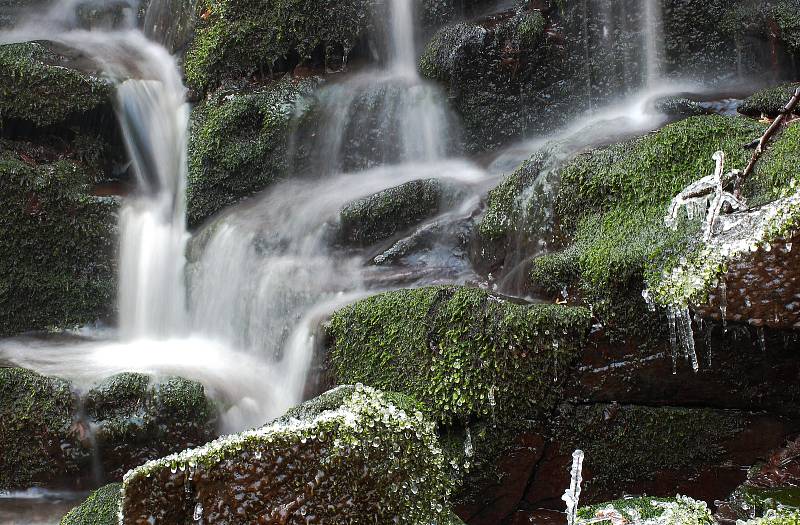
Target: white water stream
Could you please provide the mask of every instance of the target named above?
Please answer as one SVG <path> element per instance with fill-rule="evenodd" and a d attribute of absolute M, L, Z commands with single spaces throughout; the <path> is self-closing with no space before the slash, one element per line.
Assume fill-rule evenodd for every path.
<path fill-rule="evenodd" d="M 417 73 L 413 0 L 389 0 L 387 68 L 359 74 L 328 86 L 318 95 L 324 115 L 310 177 L 274 185 L 261 195 L 222 214 L 190 239 L 185 228 L 186 130 L 188 110 L 174 59 L 135 29 L 88 31 L 77 29 L 74 18 L 75 2 L 61 2 L 52 10 L 0 38 L 4 42 L 47 38 L 78 49 L 97 60 L 109 77 L 118 82 L 119 116 L 139 191 L 125 201 L 120 214 L 120 251 L 119 328 L 108 331 L 91 330 L 58 340 L 24 337 L 0 342 L 0 358 L 45 373 L 69 378 L 85 388 L 117 372 L 134 371 L 160 376 L 174 374 L 201 381 L 224 405 L 223 430 L 230 432 L 260 425 L 301 401 L 314 352 L 316 327 L 334 308 L 388 285 L 397 269 L 366 266 L 368 254 L 334 251 L 326 237 L 344 204 L 411 180 L 434 178 L 456 181 L 468 190 L 462 201 L 442 214 L 451 222 L 468 215 L 488 181 L 498 177 L 466 161 L 446 158 L 454 136 L 446 101 L 436 87 L 422 80 Z M 465 263 L 446 249 L 429 257 L 403 279 L 405 286 L 436 282 L 462 282 L 473 277 Z M 344 160 L 348 131 L 366 135 L 386 128 L 391 141 L 368 154 L 366 171 L 346 173 Z M 594 115 L 594 120 L 633 130 L 653 129 L 663 118 L 625 104 Z M 533 140 L 497 162 L 512 168 L 542 144 Z M 365 121 L 356 104 L 364 96 L 371 97 L 373 111 Z M 566 140 L 586 135 L 582 129 L 569 129 L 560 135 Z M 188 241 L 192 257 L 189 265 L 184 258 Z"/>

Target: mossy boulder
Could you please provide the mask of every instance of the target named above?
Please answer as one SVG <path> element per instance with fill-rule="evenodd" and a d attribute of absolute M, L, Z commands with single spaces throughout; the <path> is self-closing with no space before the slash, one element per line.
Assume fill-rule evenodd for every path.
<path fill-rule="evenodd" d="M 744 430 L 747 424 L 747 416 L 741 412 L 700 409 L 612 405 L 599 404 L 580 406 L 561 406 L 554 433 L 561 455 L 569 457 L 576 448 L 585 451 L 585 492 L 595 499 L 598 494 L 618 493 L 629 489 L 622 485 L 655 480 L 663 471 L 698 472 L 706 465 L 715 465 L 723 462 L 728 454 L 725 444 Z"/>
<path fill-rule="evenodd" d="M 272 182 L 289 174 L 287 152 L 293 130 L 293 119 L 304 111 L 307 97 L 318 83 L 315 79 L 293 80 L 287 78 L 262 88 L 248 88 L 218 91 L 193 111 L 189 146 L 188 209 L 189 224 L 195 226 L 218 211 L 263 189 Z"/>
<path fill-rule="evenodd" d="M 176 376 L 154 384 L 147 375 L 127 373 L 111 377 L 87 393 L 84 402 L 85 410 L 95 433 L 95 445 L 107 476 L 111 479 L 120 479 L 126 471 L 153 459 L 187 448 L 201 445 L 215 437 L 216 409 L 206 396 L 203 385 Z"/>
<path fill-rule="evenodd" d="M 490 150 L 525 134 L 534 134 L 550 130 L 566 121 L 575 101 L 568 81 L 573 67 L 565 58 L 565 50 L 552 38 L 547 36 L 545 30 L 549 23 L 542 12 L 535 10 L 522 10 L 499 14 L 492 18 L 475 22 L 463 22 L 443 28 L 437 32 L 427 45 L 420 59 L 420 70 L 424 76 L 442 83 L 446 88 L 455 110 L 463 119 L 465 147 L 470 152 Z"/>
<path fill-rule="evenodd" d="M 332 375 L 338 383 L 358 382 L 412 396 L 423 404 L 428 415 L 442 424 L 466 422 L 472 419 L 494 419 L 504 421 L 543 414 L 558 401 L 558 385 L 553 378 L 565 377 L 569 366 L 577 356 L 581 343 L 588 331 L 590 318 L 588 310 L 550 305 L 515 304 L 480 289 L 444 286 L 389 292 L 365 299 L 335 312 L 328 328 L 331 341 L 329 359 Z"/>
<path fill-rule="evenodd" d="M 75 150 L 37 146 L 23 142 L 1 141 L 0 146 L 0 195 L 4 204 L 0 213 L 0 296 L 0 336 L 53 327 L 63 327 L 86 323 L 107 317 L 113 312 L 116 289 L 117 202 L 114 198 L 93 196 L 95 184 L 104 178 L 91 146 Z"/>
<path fill-rule="evenodd" d="M 187 81 L 191 87 L 200 90 L 214 87 L 226 79 L 248 78 L 255 73 L 290 70 L 295 64 L 311 62 L 314 57 L 321 57 L 324 64 L 334 69 L 342 65 L 343 60 L 362 39 L 372 20 L 373 0 L 326 1 L 322 3 L 314 0 L 260 0 L 255 2 L 239 0 L 201 0 L 198 6 L 200 16 L 194 41 L 187 54 L 185 66 Z"/>
<path fill-rule="evenodd" d="M 644 497 L 630 498 L 579 508 L 577 515 L 576 525 L 585 525 L 591 523 L 596 523 L 600 525 L 611 525 L 622 522 L 627 523 L 643 523 L 654 519 L 658 523 L 668 523 L 672 525 L 713 525 L 715 522 L 705 502 L 697 501 L 685 496 L 678 496 L 674 498 L 654 498 Z"/>
<path fill-rule="evenodd" d="M 789 83 L 760 90 L 743 101 L 737 108 L 738 112 L 748 116 L 757 118 L 763 115 L 773 118 L 778 116 L 789 101 L 797 88 L 800 84 L 793 83 Z"/>
<path fill-rule="evenodd" d="M 459 192 L 456 187 L 436 179 L 412 181 L 377 193 L 350 203 L 341 210 L 337 226 L 339 243 L 352 246 L 368 246 L 391 238 L 435 215 L 453 201 Z"/>
<path fill-rule="evenodd" d="M 0 45 L 0 129 L 14 123 L 21 122 L 37 127 L 49 126 L 71 120 L 78 120 L 88 113 L 102 109 L 110 114 L 110 102 L 113 91 L 110 82 L 69 67 L 67 58 L 53 47 L 38 43 Z"/>
<path fill-rule="evenodd" d="M 74 445 L 73 417 L 77 409 L 77 399 L 66 381 L 42 376 L 31 371 L 18 368 L 0 368 L 0 418 L 4 422 L 0 427 L 0 470 L 0 490 L 13 490 L 51 483 L 77 471 L 76 462 L 85 457 L 85 452 Z"/>
<path fill-rule="evenodd" d="M 572 159 L 558 169 L 552 223 L 558 227 L 551 235 L 558 235 L 562 249 L 533 259 L 530 274 L 533 287 L 542 293 L 557 295 L 568 289 L 573 297 L 582 297 L 594 305 L 594 312 L 606 325 L 622 332 L 654 335 L 658 333 L 657 318 L 649 317 L 641 296 L 646 275 L 651 275 L 687 250 L 699 227 L 698 222 L 682 222 L 675 232 L 663 224 L 670 200 L 689 183 L 714 171 L 713 153 L 718 150 L 726 151 L 728 168 L 746 165 L 751 153 L 743 146 L 763 134 L 764 125 L 744 119 L 711 115 L 692 117 L 667 126 L 655 133 L 612 146 L 591 150 Z M 501 239 L 515 238 L 530 222 L 519 221 L 525 210 L 547 208 L 551 201 L 532 190 L 533 186 L 519 183 L 523 175 L 514 174 L 496 191 L 503 199 L 489 199 L 489 207 L 479 228 L 497 232 Z M 500 191 L 507 184 L 512 191 Z M 531 168 L 522 166 L 520 174 Z"/>
<path fill-rule="evenodd" d="M 118 525 L 118 518 L 119 504 L 121 500 L 121 495 L 122 483 L 114 483 L 105 486 L 91 493 L 87 499 L 79 505 L 68 512 L 60 521 L 60 525 Z"/>
<path fill-rule="evenodd" d="M 338 387 L 265 427 L 220 439 L 201 448 L 185 451 L 144 465 L 128 473 L 124 479 L 121 523 L 126 525 L 154 519 L 158 522 L 181 523 L 199 519 L 206 523 L 248 523 L 257 518 L 284 523 L 305 523 L 311 518 L 326 522 L 359 521 L 368 516 L 380 523 L 400 522 L 413 524 L 446 523 L 451 516 L 447 506 L 452 483 L 447 475 L 433 425 L 417 409 L 416 403 L 402 396 L 381 393 L 368 387 Z"/>
<path fill-rule="evenodd" d="M 792 249 L 800 222 L 800 194 L 796 172 L 796 167 L 800 154 L 800 126 L 790 125 L 775 140 L 758 165 L 754 174 L 743 186 L 743 192 L 750 208 L 744 212 L 720 216 L 719 225 L 711 239 L 706 242 L 695 242 L 691 250 L 686 249 L 664 263 L 661 270 L 649 273 L 648 286 L 657 304 L 684 306 L 688 304 L 721 306 L 723 290 L 719 285 L 722 279 L 730 278 L 732 286 L 744 280 L 759 306 L 753 311 L 746 296 L 730 313 L 761 326 L 770 319 L 774 326 L 788 327 L 797 322 L 791 287 L 786 285 L 792 278 L 793 263 L 784 269 L 780 263 L 793 260 Z M 786 308 L 775 310 L 767 307 L 773 304 L 781 304 Z"/>

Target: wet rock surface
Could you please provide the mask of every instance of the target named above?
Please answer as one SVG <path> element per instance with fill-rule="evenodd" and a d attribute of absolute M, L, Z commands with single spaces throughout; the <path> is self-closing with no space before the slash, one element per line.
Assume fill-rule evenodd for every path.
<path fill-rule="evenodd" d="M 143 524 L 154 519 L 158 522 L 182 523 L 200 519 L 205 523 L 251 523 L 255 515 L 264 523 L 318 523 L 345 520 L 359 521 L 365 516 L 373 516 L 378 522 L 425 523 L 453 523 L 452 517 L 445 508 L 451 486 L 433 428 L 416 409 L 413 401 L 359 386 L 338 388 L 300 406 L 272 424 L 144 465 L 128 474 L 123 484 L 122 524 Z"/>
<path fill-rule="evenodd" d="M 116 282 L 116 215 L 119 202 L 114 198 L 95 195 L 95 185 L 104 180 L 102 143 L 83 136 L 66 145 L 58 138 L 45 145 L 21 141 L 0 140 L 0 196 L 4 204 L 0 212 L 0 228 L 4 232 L 0 239 L 0 337 L 53 327 L 69 327 L 110 317 L 113 310 Z"/>
<path fill-rule="evenodd" d="M 107 479 L 121 479 L 125 472 L 146 462 L 179 450 L 200 445 L 216 437 L 216 408 L 206 397 L 204 388 L 198 383 L 180 378 L 170 378 L 154 384 L 148 376 L 137 374 L 123 374 L 109 379 L 87 393 L 84 399 L 84 407 L 94 439 L 93 448 L 99 458 Z"/>
<path fill-rule="evenodd" d="M 382 191 L 349 204 L 341 211 L 337 227 L 338 233 L 337 238 L 340 243 L 352 246 L 366 246 L 390 239 L 427 219 L 435 216 L 443 209 L 448 209 L 458 197 L 459 192 L 457 186 L 435 179 L 429 179 L 408 182 L 402 185 Z"/>
<path fill-rule="evenodd" d="M 126 471 L 147 461 L 181 449 L 203 443 L 216 436 L 215 411 L 200 384 L 179 378 L 171 378 L 156 385 L 146 376 L 127 374 L 111 378 L 82 397 L 73 390 L 69 382 L 17 368 L 0 368 L 0 409 L 7 424 L 0 431 L 0 447 L 4 451 L 0 487 L 4 490 L 24 489 L 33 486 L 60 486 L 72 488 L 91 485 L 99 478 L 120 479 Z"/>

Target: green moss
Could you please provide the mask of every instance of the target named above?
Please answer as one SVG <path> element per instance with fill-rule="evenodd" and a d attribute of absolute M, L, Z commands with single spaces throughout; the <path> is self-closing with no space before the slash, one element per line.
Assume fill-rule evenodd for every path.
<path fill-rule="evenodd" d="M 494 241 L 514 235 L 520 230 L 530 230 L 530 226 L 534 221 L 527 220 L 534 212 L 534 208 L 529 205 L 533 202 L 539 203 L 541 192 L 536 191 L 535 184 L 546 167 L 549 159 L 545 153 L 537 153 L 524 163 L 489 193 L 486 211 L 479 224 L 479 233 L 485 240 Z"/>
<path fill-rule="evenodd" d="M 194 110 L 192 118 L 192 130 L 189 147 L 188 212 L 189 223 L 194 226 L 221 209 L 265 188 L 268 184 L 288 174 L 287 151 L 292 130 L 293 117 L 303 112 L 306 97 L 317 84 L 315 80 L 294 81 L 286 79 L 254 91 L 233 92 L 219 91 Z"/>
<path fill-rule="evenodd" d="M 197 7 L 201 15 L 195 39 L 187 55 L 185 66 L 187 80 L 190 86 L 200 90 L 214 87 L 226 79 L 246 78 L 255 73 L 281 69 L 281 62 L 289 63 L 293 60 L 308 61 L 316 51 L 327 55 L 347 55 L 359 41 L 370 24 L 374 1 L 370 0 L 322 0 L 202 0 Z M 331 63 L 331 68 L 340 65 Z"/>
<path fill-rule="evenodd" d="M 596 523 L 600 525 L 611 525 L 617 521 L 612 522 L 609 515 L 617 514 L 624 519 L 634 523 L 639 523 L 643 520 L 651 520 L 658 519 L 660 523 L 668 523 L 672 525 L 711 525 L 716 523 L 704 502 L 696 501 L 686 497 L 679 496 L 675 498 L 656 498 L 644 497 L 623 499 L 591 506 L 583 507 L 578 510 L 578 516 L 577 525 L 584 525 L 590 523 Z M 596 520 L 608 516 L 608 520 Z"/>
<path fill-rule="evenodd" d="M 426 46 L 420 58 L 419 69 L 424 76 L 431 79 L 446 82 L 451 79 L 457 55 L 455 50 L 470 43 L 477 43 L 486 34 L 486 30 L 473 24 L 463 22 L 443 28 L 436 33 Z"/>
<path fill-rule="evenodd" d="M 360 301 L 334 313 L 328 330 L 333 342 L 330 354 L 331 367 L 337 383 L 360 382 L 379 388 L 405 393 L 420 401 L 433 419 L 446 424 L 455 421 L 465 422 L 473 418 L 495 418 L 499 421 L 540 414 L 552 407 L 559 397 L 552 378 L 562 377 L 573 360 L 588 329 L 589 315 L 585 309 L 553 306 L 512 304 L 479 289 L 451 287 L 434 287 L 390 292 Z"/>
<path fill-rule="evenodd" d="M 180 523 L 191 521 L 194 512 L 213 512 L 218 521 L 232 522 L 242 519 L 236 514 L 242 510 L 249 516 L 277 517 L 272 512 L 282 508 L 291 521 L 310 515 L 326 522 L 358 522 L 369 515 L 378 523 L 398 522 L 415 524 L 446 523 L 450 516 L 447 506 L 452 487 L 432 423 L 426 421 L 413 403 L 359 385 L 335 389 L 263 428 L 223 438 L 199 449 L 189 450 L 141 466 L 125 475 L 122 508 L 123 524 L 137 523 L 152 515 L 157 522 Z"/>
<path fill-rule="evenodd" d="M 58 379 L 48 378 L 27 370 L 16 368 L 0 368 L 0 419 L 3 423 L 0 427 L 0 484 L 0 490 L 10 490 L 45 484 L 66 473 L 71 450 L 61 445 L 67 443 L 76 402 L 68 382 Z"/>
<path fill-rule="evenodd" d="M 59 56 L 37 43 L 0 45 L 0 128 L 7 120 L 19 120 L 29 122 L 37 126 L 46 126 L 62 122 L 71 117 L 79 116 L 109 102 L 111 90 L 110 84 L 101 80 L 58 65 Z"/>
<path fill-rule="evenodd" d="M 743 101 L 738 107 L 738 111 L 745 115 L 758 118 L 763 115 L 774 117 L 778 116 L 789 101 L 796 89 L 800 84 L 794 83 L 789 84 L 784 84 L 760 90 Z"/>
<path fill-rule="evenodd" d="M 103 460 L 106 471 L 109 475 L 119 477 L 127 470 L 157 457 L 206 442 L 215 436 L 216 410 L 211 401 L 206 397 L 204 387 L 197 382 L 175 377 L 153 384 L 148 376 L 142 374 L 124 373 L 109 378 L 87 393 L 84 403 L 86 414 L 94 425 L 96 445 Z"/>
<path fill-rule="evenodd" d="M 755 173 L 744 187 L 744 195 L 753 209 L 745 218 L 744 224 L 707 243 L 698 243 L 680 257 L 672 257 L 659 266 L 663 269 L 653 268 L 647 277 L 648 286 L 656 302 L 663 305 L 684 306 L 689 303 L 704 303 L 707 299 L 708 291 L 727 270 L 728 262 L 744 254 L 756 251 L 761 247 L 791 235 L 800 225 L 800 194 L 797 189 L 799 182 L 795 174 L 799 151 L 797 141 L 800 128 L 791 126 L 780 134 L 758 165 Z"/>
<path fill-rule="evenodd" d="M 751 152 L 742 147 L 763 133 L 765 126 L 743 119 L 711 115 L 689 118 L 667 126 L 657 132 L 638 139 L 593 151 L 580 155 L 561 170 L 561 187 L 557 199 L 557 212 L 565 225 L 575 225 L 582 217 L 620 205 L 642 209 L 653 206 L 665 206 L 689 183 L 714 171 L 713 152 L 725 150 L 727 167 L 746 166 Z"/>
<path fill-rule="evenodd" d="M 113 199 L 92 196 L 92 185 L 100 179 L 101 171 L 85 159 L 69 158 L 72 154 L 35 147 L 29 144 L 0 141 L 0 198 L 4 204 L 0 212 L 0 291 L 0 336 L 32 330 L 83 324 L 111 314 L 116 293 L 115 267 L 117 202 Z"/>
<path fill-rule="evenodd" d="M 339 231 L 339 241 L 348 245 L 367 246 L 386 239 L 437 214 L 445 196 L 445 186 L 437 179 L 428 179 L 409 182 L 396 187 L 387 189 L 349 204 L 340 212 Z"/>
<path fill-rule="evenodd" d="M 612 330 L 612 335 L 657 337 L 660 332 L 658 319 L 648 312 L 640 294 L 649 281 L 679 260 L 695 246 L 699 223 L 682 221 L 675 232 L 665 227 L 664 220 L 671 199 L 691 182 L 714 171 L 713 153 L 720 149 L 726 152 L 728 168 L 745 167 L 752 152 L 742 147 L 763 133 L 764 126 L 744 119 L 715 116 L 696 116 L 667 126 L 657 132 L 644 137 L 578 155 L 559 170 L 560 184 L 555 200 L 555 211 L 561 234 L 570 239 L 561 253 L 534 260 L 530 274 L 534 286 L 553 294 L 556 288 L 577 286 L 585 300 L 593 305 L 595 314 Z M 777 164 L 770 173 L 759 177 L 765 187 L 774 184 L 784 176 Z"/>
<path fill-rule="evenodd" d="M 122 486 L 119 482 L 105 486 L 95 491 L 83 502 L 78 506 L 69 511 L 60 521 L 60 525 L 117 525 L 119 506 L 121 499 L 121 492 Z"/>
<path fill-rule="evenodd" d="M 580 269 L 579 258 L 580 250 L 576 245 L 572 245 L 564 250 L 550 253 L 534 258 L 531 263 L 530 278 L 533 285 L 536 289 L 548 294 L 556 294 L 568 288 L 577 281 Z"/>
<path fill-rule="evenodd" d="M 562 454 L 568 455 L 580 447 L 586 454 L 584 468 L 592 473 L 591 490 L 614 490 L 625 482 L 646 479 L 666 470 L 695 473 L 705 465 L 715 464 L 725 458 L 724 443 L 744 429 L 746 419 L 741 413 L 715 410 L 660 407 L 592 405 L 574 406 L 564 405 L 556 423 L 555 434 Z"/>

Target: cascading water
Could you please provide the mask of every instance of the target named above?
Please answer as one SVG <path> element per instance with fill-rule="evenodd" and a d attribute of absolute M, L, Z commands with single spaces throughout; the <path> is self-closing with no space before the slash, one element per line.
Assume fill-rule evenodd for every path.
<path fill-rule="evenodd" d="M 122 338 L 130 340 L 141 338 L 162 338 L 182 334 L 186 324 L 186 312 L 184 278 L 185 244 L 188 237 L 185 218 L 186 136 L 188 121 L 188 108 L 184 102 L 182 89 L 174 89 L 181 83 L 160 81 L 144 80 L 127 80 L 117 88 L 120 121 L 140 193 L 126 202 L 120 214 L 120 258 L 119 327 Z"/>
<path fill-rule="evenodd" d="M 301 401 L 314 350 L 316 325 L 333 309 L 366 293 L 378 290 L 393 279 L 376 277 L 396 270 L 365 265 L 366 257 L 331 248 L 330 237 L 342 208 L 352 201 L 414 179 L 448 178 L 477 191 L 484 171 L 464 161 L 444 160 L 450 138 L 446 106 L 437 89 L 421 80 L 416 71 L 412 0 L 391 0 L 389 6 L 387 68 L 346 78 L 319 94 L 325 144 L 305 179 L 277 184 L 262 195 L 223 214 L 189 240 L 185 225 L 186 133 L 188 111 L 174 59 L 136 30 L 82 31 L 65 22 L 69 6 L 60 3 L 46 18 L 14 32 L 19 40 L 47 37 L 79 49 L 97 60 L 111 78 L 122 81 L 117 87 L 118 113 L 138 190 L 125 200 L 120 213 L 119 333 L 87 333 L 84 342 L 48 345 L 26 338 L 3 342 L 1 355 L 14 363 L 48 374 L 65 376 L 84 386 L 118 372 L 131 371 L 160 375 L 175 374 L 201 381 L 227 405 L 222 424 L 227 432 L 262 424 Z M 363 152 L 365 172 L 346 172 L 344 158 L 353 145 L 348 133 L 369 134 L 384 128 L 395 139 Z M 448 267 L 445 282 L 461 281 L 472 276 Z M 426 283 L 432 272 L 405 276 L 405 283 Z M 469 212 L 444 210 L 446 220 L 457 221 Z M 452 259 L 447 247 L 443 256 L 430 256 L 422 264 Z M 356 103 L 368 99 L 368 112 Z M 385 153 L 390 145 L 398 145 L 395 153 Z M 187 242 L 191 263 L 185 264 Z"/>
<path fill-rule="evenodd" d="M 645 87 L 650 89 L 655 88 L 663 73 L 661 64 L 663 53 L 663 35 L 661 9 L 661 4 L 660 0 L 641 0 L 642 4 L 641 10 L 643 19 L 642 28 L 642 32 L 644 40 L 645 71 L 644 82 Z"/>

